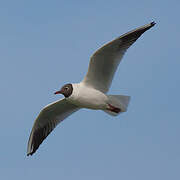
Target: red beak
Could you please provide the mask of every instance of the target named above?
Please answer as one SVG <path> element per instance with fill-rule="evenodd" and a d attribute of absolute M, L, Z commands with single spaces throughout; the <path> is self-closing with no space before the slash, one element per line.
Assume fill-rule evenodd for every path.
<path fill-rule="evenodd" d="M 53 94 L 62 94 L 61 90 L 57 91 Z"/>

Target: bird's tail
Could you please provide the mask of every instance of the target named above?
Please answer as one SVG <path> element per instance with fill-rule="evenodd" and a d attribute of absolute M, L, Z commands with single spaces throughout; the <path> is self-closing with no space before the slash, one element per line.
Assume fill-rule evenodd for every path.
<path fill-rule="evenodd" d="M 109 115 L 116 116 L 123 112 L 126 112 L 127 110 L 128 105 L 130 100 L 130 96 L 118 95 L 107 95 L 108 97 L 108 106 L 110 107 L 103 111 L 105 112 L 109 114 Z"/>

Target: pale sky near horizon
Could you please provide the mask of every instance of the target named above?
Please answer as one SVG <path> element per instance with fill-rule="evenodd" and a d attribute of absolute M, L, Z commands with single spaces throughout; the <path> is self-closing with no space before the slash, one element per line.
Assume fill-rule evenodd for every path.
<path fill-rule="evenodd" d="M 158 1 L 154 0 L 148 1 L 123 1 L 115 0 L 107 1 L 99 0 L 83 1 L 33 0 L 29 1 L 17 0 L 0 1 L 0 20 L 1 24 L 0 31 L 0 65 L 1 99 L 0 103 L 1 121 L 0 140 L 1 144 L 0 163 L 0 179 L 6 180 L 35 179 L 92 180 L 154 180 L 158 179 L 169 180 L 180 180 L 180 117 L 179 113 L 180 91 L 180 60 L 179 49 L 180 29 L 179 12 L 180 2 L 176 0 L 168 1 Z M 156 21 L 156 25 L 141 36 L 127 52 L 119 66 L 113 81 L 109 94 L 131 95 L 131 101 L 127 112 L 117 117 L 112 117 L 100 111 L 82 110 L 74 114 L 60 124 L 48 137 L 33 156 L 26 157 L 27 142 L 33 123 L 40 110 L 49 103 L 63 97 L 52 94 L 67 82 L 79 82 L 84 76 L 87 71 L 90 57 L 94 51 L 105 43 L 133 29 L 151 22 Z"/>

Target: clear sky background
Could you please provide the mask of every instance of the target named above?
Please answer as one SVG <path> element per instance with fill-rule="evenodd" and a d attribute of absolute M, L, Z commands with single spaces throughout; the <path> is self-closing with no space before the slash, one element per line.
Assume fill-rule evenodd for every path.
<path fill-rule="evenodd" d="M 83 180 L 107 180 L 111 179 L 118 180 L 146 180 L 158 179 L 168 180 L 180 180 L 180 105 L 180 57 L 179 53 L 180 29 L 179 12 L 180 2 L 176 0 L 170 1 L 166 0 L 136 1 L 128 0 L 124 1 L 114 0 L 109 1 L 103 0 L 80 1 L 41 0 L 37 1 L 7 0 L 0 2 L 0 79 L 1 85 L 0 92 L 0 112 L 1 116 L 0 139 L 0 179 L 6 180 L 13 179 L 59 179 L 68 180 L 72 179 Z M 74 114 L 59 125 L 48 137 L 32 157 L 26 157 L 27 142 L 34 120 L 42 108 L 49 103 L 63 97 L 52 94 L 67 82 L 80 82 L 87 71 L 90 57 L 94 51 L 105 43 L 128 31 L 148 23 L 154 20 L 158 24 L 142 35 L 127 52 L 117 71 L 109 93 L 129 95 L 132 97 L 128 111 L 117 117 L 112 117 L 100 111 L 82 110 Z"/>

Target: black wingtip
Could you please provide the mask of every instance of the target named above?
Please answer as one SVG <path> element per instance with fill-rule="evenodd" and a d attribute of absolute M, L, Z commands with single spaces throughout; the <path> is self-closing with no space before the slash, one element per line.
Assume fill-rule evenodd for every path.
<path fill-rule="evenodd" d="M 31 151 L 33 152 L 29 152 L 28 151 L 27 156 L 32 156 L 33 155 L 35 151 Z"/>
<path fill-rule="evenodd" d="M 151 27 L 155 25 L 156 24 L 154 20 L 153 22 L 149 23 L 151 24 Z"/>
<path fill-rule="evenodd" d="M 27 153 L 27 156 L 31 155 L 31 153 Z"/>
<path fill-rule="evenodd" d="M 27 156 L 31 156 L 36 152 L 34 151 L 27 153 Z"/>

